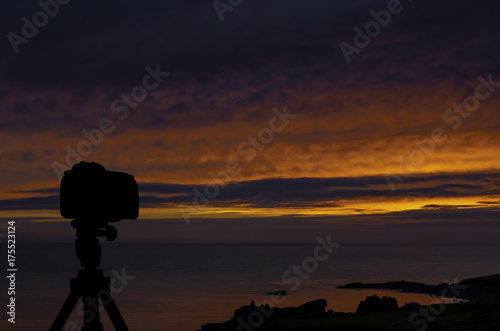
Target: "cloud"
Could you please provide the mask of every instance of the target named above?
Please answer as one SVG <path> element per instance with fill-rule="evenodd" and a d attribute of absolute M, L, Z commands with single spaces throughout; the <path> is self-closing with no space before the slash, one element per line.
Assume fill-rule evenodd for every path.
<path fill-rule="evenodd" d="M 31 210 L 54 209 L 59 209 L 59 195 L 52 195 L 45 197 L 30 197 L 26 198 L 12 199 L 0 200 L 0 206 L 2 210 Z"/>
<path fill-rule="evenodd" d="M 412 198 L 442 198 L 479 197 L 495 196 L 497 192 L 491 188 L 490 181 L 499 178 L 500 174 L 495 173 L 483 174 L 448 174 L 410 177 L 404 187 L 390 193 L 384 178 L 379 176 L 326 178 L 275 178 L 238 182 L 230 182 L 225 186 L 219 188 L 220 194 L 209 204 L 220 207 L 230 207 L 234 205 L 243 204 L 253 208 L 328 207 L 335 208 L 342 207 L 341 201 L 378 200 L 382 198 L 393 200 Z M 204 192 L 204 184 L 192 185 L 153 183 L 139 183 L 141 207 L 160 207 L 171 206 L 175 207 L 179 204 L 192 204 L 195 189 Z M 4 200 L 0 200 L 3 206 L 10 209 L 18 209 L 28 205 L 32 209 L 56 209 L 60 207 L 54 203 L 58 195 L 52 195 L 47 197 L 34 197 Z M 26 194 L 48 194 L 58 192 L 58 188 L 17 191 Z M 443 209 L 449 206 L 427 204 L 423 205 L 423 209 Z M 477 203 L 484 205 L 493 203 L 484 201 Z M 454 209 L 468 206 L 454 205 Z"/>
<path fill-rule="evenodd" d="M 23 190 L 11 192 L 12 193 L 23 193 L 30 194 L 28 193 L 42 194 L 46 194 L 59 193 L 60 189 L 61 188 L 48 188 L 46 189 L 27 190 Z"/>
<path fill-rule="evenodd" d="M 220 22 L 209 1 L 175 2 L 123 2 L 119 9 L 111 3 L 84 2 L 68 4 L 14 57 L 9 50 L 0 50 L 0 118 L 0 153 L 2 192 L 0 197 L 2 210 L 57 209 L 56 197 L 58 181 L 51 166 L 54 161 L 66 163 L 69 148 L 75 149 L 85 137 L 81 131 L 96 129 L 101 118 L 110 118 L 116 127 L 85 159 L 102 163 L 107 169 L 133 173 L 140 184 L 142 207 L 172 207 L 192 201 L 193 189 L 212 183 L 211 172 L 221 173 L 230 159 L 238 161 L 242 169 L 210 204 L 228 208 L 244 204 L 253 208 L 325 208 L 369 212 L 381 207 L 358 204 L 385 201 L 396 204 L 418 200 L 423 213 L 399 214 L 400 220 L 415 217 L 490 217 L 496 211 L 486 212 L 498 200 L 500 139 L 497 107 L 500 97 L 497 91 L 454 131 L 442 114 L 474 91 L 478 76 L 492 73 L 495 80 L 500 80 L 497 55 L 500 49 L 497 20 L 494 1 L 422 1 L 403 4 L 405 8 L 348 66 L 338 46 L 341 41 L 353 42 L 355 25 L 362 27 L 371 18 L 370 11 L 384 8 L 371 1 L 294 1 L 245 2 Z M 111 102 L 142 82 L 145 66 L 158 64 L 172 74 L 122 121 L 110 108 Z M 250 163 L 238 151 L 238 145 L 269 124 L 272 109 L 285 106 L 298 116 Z M 447 142 L 436 145 L 434 150 L 393 193 L 388 190 L 383 174 L 399 174 L 401 161 L 420 148 L 416 142 L 426 140 L 435 128 L 446 130 Z M 15 3 L 0 14 L 2 31 L 20 31 L 22 15 L 28 17 L 38 10 L 37 3 Z"/>
<path fill-rule="evenodd" d="M 491 205 L 499 205 L 500 203 L 500 202 L 496 201 L 479 201 L 476 203 L 480 204 Z"/>
<path fill-rule="evenodd" d="M 500 177 L 500 173 L 491 174 L 453 174 L 433 175 L 409 178 L 406 187 L 389 194 L 385 179 L 376 176 L 352 178 L 345 177 L 337 178 L 275 178 L 234 183 L 229 183 L 225 186 L 220 188 L 220 194 L 210 204 L 216 206 L 230 206 L 236 204 L 247 204 L 253 207 L 270 208 L 320 206 L 341 207 L 332 201 L 355 201 L 361 199 L 367 200 L 385 198 L 393 200 L 407 198 L 450 198 L 493 195 L 497 194 L 486 186 L 490 185 L 490 181 Z M 204 185 L 177 185 L 154 183 L 147 183 L 140 186 L 141 192 L 145 193 L 144 203 L 150 206 L 172 205 L 185 203 L 192 204 L 195 188 L 203 193 Z M 424 205 L 423 208 L 439 208 L 444 207 L 437 205 Z M 152 193 L 169 195 L 164 197 L 147 195 Z M 452 208 L 465 207 L 459 205 Z"/>

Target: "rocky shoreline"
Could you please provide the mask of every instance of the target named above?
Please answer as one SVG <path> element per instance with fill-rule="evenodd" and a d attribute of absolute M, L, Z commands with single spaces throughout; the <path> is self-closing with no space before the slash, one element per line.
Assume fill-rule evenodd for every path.
<path fill-rule="evenodd" d="M 323 299 L 313 300 L 297 307 L 278 308 L 267 305 L 256 305 L 254 301 L 247 305 L 235 310 L 234 315 L 230 320 L 220 323 L 211 323 L 203 325 L 200 331 L 250 331 L 254 330 L 267 331 L 294 331 L 311 330 L 315 331 L 332 330 L 359 330 L 416 330 L 415 326 L 422 326 L 446 329 L 455 329 L 455 325 L 460 325 L 465 330 L 473 330 L 480 326 L 486 325 L 488 329 L 500 329 L 500 274 L 488 276 L 467 279 L 451 284 L 428 285 L 423 283 L 402 281 L 366 284 L 362 283 L 351 283 L 337 287 L 345 289 L 379 289 L 426 294 L 467 300 L 467 303 L 447 304 L 445 309 L 443 304 L 426 306 L 415 303 L 406 303 L 400 308 L 395 298 L 389 297 L 368 296 L 365 300 L 361 301 L 355 313 L 338 313 L 327 309 L 327 301 Z"/>
<path fill-rule="evenodd" d="M 436 285 L 428 285 L 423 283 L 402 281 L 379 283 L 370 283 L 366 284 L 357 282 L 339 286 L 336 288 L 347 289 L 375 289 L 394 290 L 400 292 L 406 292 L 433 295 L 442 297 L 455 298 L 470 301 L 488 301 L 500 299 L 500 273 L 494 275 L 465 279 L 456 283 L 443 283 Z"/>

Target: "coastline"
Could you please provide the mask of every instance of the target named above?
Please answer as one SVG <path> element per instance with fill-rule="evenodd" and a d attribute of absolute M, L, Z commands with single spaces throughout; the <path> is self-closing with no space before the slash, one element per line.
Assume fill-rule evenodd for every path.
<path fill-rule="evenodd" d="M 499 292 L 500 288 L 500 274 L 476 277 L 462 280 L 455 283 L 442 283 L 435 285 L 429 285 L 417 282 L 408 282 L 403 280 L 394 282 L 378 283 L 368 283 L 366 284 L 358 282 L 343 285 L 336 287 L 343 289 L 377 289 L 392 290 L 401 292 L 427 294 L 435 296 L 459 299 L 472 302 L 491 301 L 496 299 L 500 296 Z"/>
<path fill-rule="evenodd" d="M 326 309 L 328 304 L 326 300 L 322 299 L 313 300 L 296 307 L 277 308 L 266 305 L 257 305 L 252 301 L 249 305 L 243 306 L 235 310 L 234 315 L 230 320 L 220 323 L 211 323 L 203 325 L 199 331 L 265 330 L 291 330 L 295 331 L 306 330 L 327 330 L 334 326 L 336 330 L 421 330 L 438 328 L 448 330 L 475 330 L 480 326 L 489 329 L 500 329 L 500 274 L 463 279 L 459 282 L 446 284 L 428 285 L 423 283 L 400 281 L 381 283 L 351 283 L 339 286 L 336 288 L 351 289 L 381 289 L 402 292 L 418 293 L 458 299 L 462 302 L 445 304 L 432 302 L 427 306 L 412 302 L 399 307 L 395 298 L 387 297 L 369 296 L 361 302 L 355 313 L 341 313 Z"/>

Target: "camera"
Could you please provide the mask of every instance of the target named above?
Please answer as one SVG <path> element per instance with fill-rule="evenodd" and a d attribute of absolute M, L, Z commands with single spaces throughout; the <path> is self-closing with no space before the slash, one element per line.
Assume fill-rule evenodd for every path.
<path fill-rule="evenodd" d="M 100 164 L 93 162 L 89 163 L 83 161 L 74 165 L 71 170 L 65 171 L 60 185 L 60 211 L 63 218 L 72 218 L 71 225 L 76 231 L 76 238 L 75 243 L 76 255 L 83 269 L 78 270 L 78 276 L 70 280 L 70 293 L 53 322 L 50 331 L 61 331 L 81 297 L 84 307 L 86 316 L 88 311 L 93 317 L 89 319 L 84 316 L 84 326 L 81 330 L 103 330 L 103 325 L 100 321 L 100 302 L 108 314 L 116 330 L 129 330 L 111 294 L 111 278 L 103 276 L 103 270 L 98 269 L 101 261 L 102 247 L 99 242 L 99 237 L 106 237 L 107 242 L 117 239 L 118 231 L 114 226 L 108 225 L 108 222 L 115 222 L 125 219 L 137 219 L 139 211 L 139 196 L 137 183 L 132 175 L 121 172 L 108 171 Z"/>
<path fill-rule="evenodd" d="M 74 165 L 71 170 L 64 171 L 64 176 L 61 181 L 60 194 L 60 210 L 62 217 L 86 222 L 99 221 L 115 222 L 125 219 L 137 219 L 139 211 L 139 200 L 138 187 L 137 183 L 132 175 L 121 172 L 108 171 L 100 164 L 93 162 L 89 163 L 83 161 Z"/>

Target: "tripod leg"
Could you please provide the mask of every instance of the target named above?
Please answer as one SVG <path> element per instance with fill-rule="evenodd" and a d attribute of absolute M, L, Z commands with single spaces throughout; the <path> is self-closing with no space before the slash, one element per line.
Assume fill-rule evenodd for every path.
<path fill-rule="evenodd" d="M 105 288 L 103 292 L 105 293 L 107 298 L 105 300 L 101 295 L 101 300 L 108 315 L 116 331 L 129 331 L 129 330 L 116 304 L 114 300 L 111 295 L 109 288 Z"/>
<path fill-rule="evenodd" d="M 129 331 L 129 330 L 116 304 L 112 298 L 111 297 L 111 301 L 104 304 L 105 309 L 109 316 L 116 331 Z"/>
<path fill-rule="evenodd" d="M 49 331 L 61 331 L 63 328 L 73 309 L 79 300 L 80 296 L 75 290 L 71 290 L 67 298 L 50 328 Z"/>
<path fill-rule="evenodd" d="M 87 288 L 86 294 L 82 298 L 84 305 L 84 325 L 80 331 L 103 331 L 103 326 L 100 320 L 100 312 L 98 299 L 97 294 L 97 289 L 93 288 Z"/>

